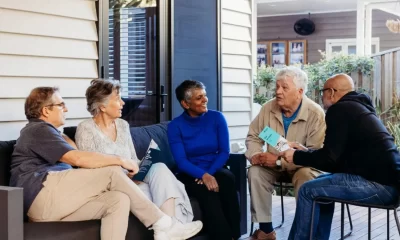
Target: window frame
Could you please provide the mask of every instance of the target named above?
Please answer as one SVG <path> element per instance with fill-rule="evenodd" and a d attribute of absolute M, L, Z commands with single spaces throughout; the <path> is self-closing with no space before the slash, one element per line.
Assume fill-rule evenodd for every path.
<path fill-rule="evenodd" d="M 333 54 L 332 50 L 332 46 L 341 46 L 342 48 L 342 52 L 346 54 L 348 54 L 348 46 L 356 46 L 357 48 L 357 42 L 356 38 L 345 38 L 341 39 L 326 39 L 326 48 L 325 46 L 326 58 L 328 59 L 332 58 Z M 378 53 L 380 50 L 380 39 L 379 37 L 375 37 L 371 39 L 371 45 L 375 45 L 375 53 L 371 53 L 373 54 Z"/>

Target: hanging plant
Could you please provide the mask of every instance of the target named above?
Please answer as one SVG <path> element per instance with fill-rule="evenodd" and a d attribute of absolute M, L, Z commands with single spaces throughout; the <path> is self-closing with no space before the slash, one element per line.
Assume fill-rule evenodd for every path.
<path fill-rule="evenodd" d="M 396 20 L 387 20 L 386 25 L 389 30 L 393 33 L 400 33 L 400 20 L 398 19 Z"/>

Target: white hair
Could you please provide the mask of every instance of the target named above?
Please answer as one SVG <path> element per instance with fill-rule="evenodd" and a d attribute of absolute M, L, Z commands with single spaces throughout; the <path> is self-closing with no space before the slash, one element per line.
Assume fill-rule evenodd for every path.
<path fill-rule="evenodd" d="M 293 82 L 296 86 L 297 89 L 303 89 L 303 95 L 305 95 L 308 89 L 308 77 L 306 73 L 304 71 L 297 67 L 291 66 L 289 66 L 279 70 L 276 75 L 276 80 L 287 80 L 287 76 L 293 78 Z"/>

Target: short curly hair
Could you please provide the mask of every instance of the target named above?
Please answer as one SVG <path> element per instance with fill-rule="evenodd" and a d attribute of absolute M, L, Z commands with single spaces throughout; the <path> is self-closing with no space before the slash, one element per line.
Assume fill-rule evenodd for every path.
<path fill-rule="evenodd" d="M 115 91 L 119 92 L 121 88 L 120 82 L 116 80 L 100 79 L 95 79 L 91 81 L 90 85 L 86 91 L 87 109 L 92 116 L 96 116 L 100 111 L 100 106 L 107 103 L 111 94 Z"/>
<path fill-rule="evenodd" d="M 52 104 L 51 100 L 54 93 L 59 91 L 59 88 L 55 87 L 37 87 L 32 90 L 29 95 L 26 99 L 24 109 L 25 107 L 25 113 L 26 117 L 28 120 L 32 119 L 36 119 L 40 118 L 42 114 L 41 112 L 44 106 Z"/>
<path fill-rule="evenodd" d="M 184 80 L 175 90 L 176 97 L 179 102 L 180 102 L 183 100 L 187 101 L 191 99 L 192 95 L 192 91 L 195 89 L 206 89 L 205 85 L 202 82 L 194 80 Z"/>

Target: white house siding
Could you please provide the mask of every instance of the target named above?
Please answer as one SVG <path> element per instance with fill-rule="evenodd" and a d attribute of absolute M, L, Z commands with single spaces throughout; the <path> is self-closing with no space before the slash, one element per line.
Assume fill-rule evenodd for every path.
<path fill-rule="evenodd" d="M 72 1 L 36 0 L 26 1 L 0 0 L 0 140 L 7 140 L 16 139 L 19 135 L 20 129 L 27 123 L 24 113 L 24 100 L 33 88 L 39 86 L 58 86 L 69 110 L 67 117 L 67 125 L 75 125 L 89 116 L 86 108 L 85 91 L 91 80 L 98 77 L 97 64 L 98 55 L 97 46 L 98 37 L 96 26 L 97 16 L 96 12 L 95 1 Z"/>
<path fill-rule="evenodd" d="M 222 110 L 226 118 L 228 123 L 231 143 L 236 142 L 244 142 L 247 134 L 249 125 L 251 121 L 252 105 L 252 79 L 254 75 L 255 49 L 256 12 L 254 0 L 221 0 L 222 9 L 221 16 L 222 27 L 221 25 L 222 71 Z"/>

